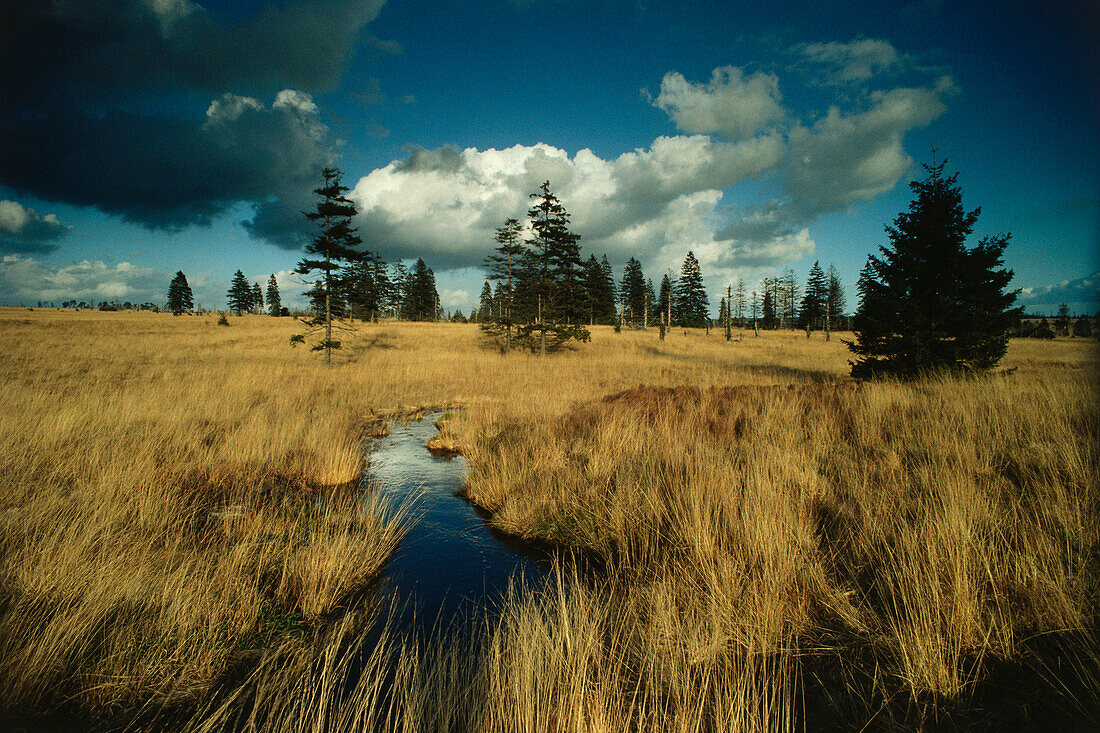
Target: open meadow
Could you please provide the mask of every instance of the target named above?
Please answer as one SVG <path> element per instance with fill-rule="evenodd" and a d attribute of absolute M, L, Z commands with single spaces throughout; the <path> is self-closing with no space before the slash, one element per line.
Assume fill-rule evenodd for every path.
<path fill-rule="evenodd" d="M 1000 368 L 990 376 L 859 383 L 850 380 L 845 335 L 763 330 L 727 344 L 719 331 L 593 331 L 591 343 L 548 357 L 486 349 L 476 324 L 360 323 L 326 369 L 317 355 L 287 343 L 297 324 L 290 318 L 193 316 L 0 308 L 0 713 L 31 725 L 43 716 L 101 725 L 164 728 L 169 700 L 172 727 L 200 730 L 441 730 L 534 731 L 870 729 L 1098 725 L 1100 568 L 1100 410 L 1096 340 L 1012 341 Z M 415 513 L 360 496 L 365 440 L 385 423 L 430 407 L 461 407 L 439 437 L 472 462 L 466 493 L 503 532 L 565 548 L 553 581 L 537 592 L 517 585 L 496 622 L 426 646 L 386 632 L 364 653 L 358 644 L 373 623 L 361 609 L 362 590 L 384 565 Z"/>

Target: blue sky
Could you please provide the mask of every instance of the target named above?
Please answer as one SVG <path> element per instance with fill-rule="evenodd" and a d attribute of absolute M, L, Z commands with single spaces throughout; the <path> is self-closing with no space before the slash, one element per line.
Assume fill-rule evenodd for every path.
<path fill-rule="evenodd" d="M 958 174 L 966 207 L 983 209 L 974 235 L 1012 232 L 1006 259 L 1028 310 L 1048 312 L 1064 301 L 1080 313 L 1100 310 L 1098 91 L 1094 44 L 1100 16 L 1092 4 L 1074 1 L 1053 10 L 1035 3 L 774 3 L 530 0 L 427 2 L 344 0 L 262 2 L 127 0 L 115 3 L 28 3 L 2 11 L 0 69 L 0 305 L 81 299 L 163 302 L 173 272 L 182 268 L 204 307 L 223 308 L 230 278 L 237 267 L 258 282 L 275 272 L 289 301 L 302 289 L 291 274 L 309 230 L 304 216 L 323 165 L 337 164 L 359 207 L 362 238 L 389 261 L 422 256 L 436 272 L 444 305 L 468 311 L 479 292 L 494 227 L 526 210 L 527 195 L 547 178 L 570 212 L 585 253 L 607 254 L 617 270 L 633 255 L 654 280 L 678 267 L 689 249 L 699 258 L 716 311 L 718 294 L 740 277 L 749 285 L 790 266 L 802 279 L 813 261 L 836 264 L 855 304 L 854 281 L 868 254 L 886 241 L 882 228 L 908 204 L 908 186 L 936 147 Z"/>

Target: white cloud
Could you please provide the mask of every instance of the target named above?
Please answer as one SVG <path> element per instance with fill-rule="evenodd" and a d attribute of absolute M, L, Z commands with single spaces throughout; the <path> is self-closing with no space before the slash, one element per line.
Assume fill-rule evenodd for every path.
<path fill-rule="evenodd" d="M 57 248 L 53 242 L 66 234 L 72 228 L 62 224 L 55 214 L 40 215 L 34 209 L 25 207 L 19 202 L 12 200 L 0 200 L 0 252 L 45 252 Z"/>
<path fill-rule="evenodd" d="M 884 71 L 891 69 L 899 64 L 899 55 L 892 45 L 886 41 L 877 39 L 862 39 L 847 43 L 834 42 L 805 44 L 797 48 L 808 61 L 823 66 L 828 74 L 826 81 L 833 83 L 863 82 Z"/>
<path fill-rule="evenodd" d="M 440 302 L 442 306 L 448 308 L 463 307 L 467 307 L 472 301 L 470 292 L 464 289 L 454 289 L 444 288 L 440 295 Z"/>
<path fill-rule="evenodd" d="M 246 111 L 261 111 L 265 108 L 258 99 L 226 93 L 219 98 L 211 102 L 206 112 L 208 123 L 214 123 L 238 120 Z"/>
<path fill-rule="evenodd" d="M 895 187 L 913 164 L 902 143 L 907 132 L 936 120 L 946 109 L 944 98 L 956 90 L 949 76 L 935 81 L 929 86 L 856 92 L 848 108 L 834 107 L 814 123 L 796 120 L 781 107 L 777 76 L 759 73 L 748 75 L 736 67 L 719 67 L 706 84 L 695 84 L 676 72 L 666 74 L 656 103 L 685 134 L 658 137 L 648 146 L 605 160 L 586 148 L 573 154 L 545 143 L 499 149 L 419 148 L 360 179 L 349 195 L 358 204 L 360 233 L 367 246 L 389 257 L 423 257 L 438 271 L 479 266 L 493 246 L 493 231 L 507 218 L 525 219 L 530 194 L 546 179 L 567 209 L 586 253 L 605 254 L 618 265 L 634 255 L 656 281 L 666 269 L 676 274 L 688 249 L 694 252 L 711 284 L 724 286 L 730 278 L 763 274 L 813 253 L 815 245 L 808 226 L 823 214 L 843 210 Z M 882 42 L 816 48 L 818 56 L 843 60 L 855 76 L 892 65 L 897 52 Z M 776 190 L 778 197 L 763 200 L 745 190 Z"/>
<path fill-rule="evenodd" d="M 479 265 L 493 246 L 494 229 L 509 217 L 524 220 L 530 194 L 546 179 L 572 216 L 571 223 L 587 252 L 604 253 L 617 262 L 637 255 L 662 268 L 674 261 L 677 268 L 688 248 L 701 249 L 714 241 L 711 223 L 725 189 L 776 166 L 782 158 L 783 144 L 777 136 L 764 136 L 737 143 L 714 141 L 705 136 L 659 137 L 650 148 L 626 153 L 613 160 L 604 160 L 585 148 L 572 157 L 565 151 L 543 143 L 500 150 L 414 149 L 406 159 L 393 162 L 360 179 L 349 196 L 358 203 L 360 232 L 367 246 L 404 259 L 422 255 L 437 269 Z"/>
<path fill-rule="evenodd" d="M 123 261 L 111 267 L 102 261 L 83 260 L 77 263 L 63 266 L 18 254 L 8 254 L 0 262 L 0 291 L 5 294 L 4 299 L 7 304 L 22 302 L 80 300 L 91 301 L 116 300 L 138 302 L 148 301 L 159 302 L 163 299 L 168 280 L 163 274 L 151 269 L 138 267 Z"/>
<path fill-rule="evenodd" d="M 869 199 L 894 187 L 913 162 L 901 145 L 904 134 L 912 129 L 925 126 L 944 112 L 946 108 L 937 92 L 921 88 L 902 88 L 871 94 L 871 107 L 863 112 L 846 115 L 835 107 L 810 128 L 799 125 L 790 131 L 788 159 L 785 168 L 785 188 L 798 210 L 807 216 L 843 209 L 855 202 Z"/>
<path fill-rule="evenodd" d="M 654 104 L 670 115 L 679 130 L 692 134 L 707 134 L 716 133 L 733 140 L 746 138 L 783 119 L 786 113 L 780 103 L 781 98 L 776 75 L 759 72 L 746 76 L 741 68 L 730 66 L 715 68 L 707 84 L 696 84 L 687 80 L 678 72 L 669 72 L 665 76 Z"/>

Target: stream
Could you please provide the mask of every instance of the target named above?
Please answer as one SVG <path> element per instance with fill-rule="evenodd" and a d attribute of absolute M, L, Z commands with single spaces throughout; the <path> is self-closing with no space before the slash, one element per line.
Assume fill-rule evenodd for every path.
<path fill-rule="evenodd" d="M 433 412 L 418 421 L 390 424 L 390 435 L 371 442 L 365 485 L 377 491 L 393 508 L 415 496 L 406 534 L 383 570 L 382 580 L 397 600 L 395 619 L 398 628 L 426 632 L 437 626 L 445 630 L 464 616 L 492 614 L 506 593 L 510 581 L 522 575 L 528 584 L 537 585 L 550 571 L 550 555 L 535 547 L 490 528 L 487 514 L 456 494 L 463 488 L 469 465 L 464 457 L 443 458 L 432 455 L 424 445 L 437 433 L 436 422 L 442 414 Z"/>

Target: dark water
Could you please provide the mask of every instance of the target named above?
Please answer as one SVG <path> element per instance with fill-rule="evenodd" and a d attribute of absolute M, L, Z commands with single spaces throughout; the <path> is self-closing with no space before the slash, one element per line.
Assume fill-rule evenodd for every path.
<path fill-rule="evenodd" d="M 549 553 L 501 534 L 490 527 L 485 514 L 455 493 L 463 488 L 468 466 L 465 457 L 443 458 L 433 456 L 424 445 L 436 432 L 437 412 L 415 422 L 391 424 L 391 435 L 371 442 L 366 480 L 394 507 L 415 496 L 407 533 L 383 571 L 383 584 L 397 602 L 396 620 L 400 629 L 427 631 L 436 626 L 446 629 L 459 620 L 492 614 L 505 594 L 510 580 L 522 575 L 529 585 L 538 585 L 550 569 Z"/>

